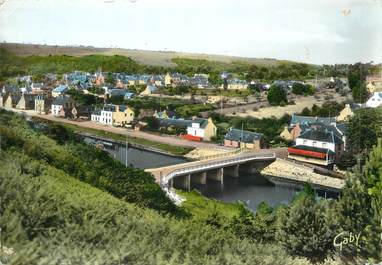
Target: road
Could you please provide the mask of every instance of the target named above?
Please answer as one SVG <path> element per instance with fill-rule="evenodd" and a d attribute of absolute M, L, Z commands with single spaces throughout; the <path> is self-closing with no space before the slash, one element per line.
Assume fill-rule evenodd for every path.
<path fill-rule="evenodd" d="M 36 113 L 34 110 L 28 110 L 6 109 L 14 112 L 26 114 L 27 116 L 39 118 L 52 121 L 57 122 L 75 125 L 80 127 L 101 130 L 108 132 L 117 134 L 126 135 L 132 137 L 140 138 L 148 140 L 162 143 L 170 145 L 194 148 L 222 149 L 227 150 L 231 150 L 232 148 L 216 145 L 218 144 L 203 142 L 197 142 L 189 141 L 173 136 L 154 134 L 141 131 L 129 130 L 128 129 L 102 125 L 89 121 L 78 121 L 70 120 L 62 118 L 55 117 L 51 115 L 44 115 Z"/>
<path fill-rule="evenodd" d="M 160 176 L 168 174 L 174 170 L 181 169 L 186 167 L 190 167 L 202 165 L 207 163 L 211 163 L 215 162 L 222 161 L 232 158 L 238 158 L 247 156 L 252 155 L 267 155 L 274 154 L 278 158 L 286 158 L 287 154 L 287 148 L 275 148 L 271 149 L 251 150 L 246 150 L 238 154 L 232 154 L 232 153 L 225 155 L 220 156 L 217 158 L 213 158 L 209 159 L 201 160 L 185 163 L 172 165 L 158 168 L 147 169 L 144 171 L 152 173 L 158 183 L 160 180 Z"/>

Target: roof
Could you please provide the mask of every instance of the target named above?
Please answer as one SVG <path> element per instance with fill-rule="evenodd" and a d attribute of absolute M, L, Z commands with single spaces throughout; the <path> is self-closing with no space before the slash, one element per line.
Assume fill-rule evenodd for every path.
<path fill-rule="evenodd" d="M 61 96 L 56 98 L 55 98 L 53 102 L 52 101 L 52 105 L 65 105 L 66 103 L 73 102 L 73 101 L 70 97 L 66 96 Z"/>
<path fill-rule="evenodd" d="M 101 110 L 95 110 L 96 111 L 92 112 L 92 115 L 96 115 L 100 116 L 101 114 Z"/>
<path fill-rule="evenodd" d="M 346 135 L 344 134 L 348 131 L 347 130 L 348 127 L 346 123 L 337 123 L 336 126 L 333 127 L 335 127 L 340 131 L 342 135 Z"/>
<path fill-rule="evenodd" d="M 194 123 L 198 123 L 200 127 L 201 128 L 205 128 L 207 126 L 208 122 L 208 120 L 206 119 L 201 118 L 197 118 L 192 120 L 191 119 L 191 124 Z"/>
<path fill-rule="evenodd" d="M 190 127 L 193 121 L 192 120 L 176 119 L 159 119 L 159 123 L 161 127 L 172 127 L 181 128 L 185 128 Z"/>
<path fill-rule="evenodd" d="M 298 138 L 302 139 L 306 139 L 310 140 L 317 141 L 332 143 L 337 143 L 342 142 L 342 140 L 338 133 L 335 133 L 334 130 L 326 127 L 324 128 L 309 129 L 302 133 Z"/>
<path fill-rule="evenodd" d="M 102 111 L 106 111 L 115 112 L 116 110 L 116 105 L 111 104 L 107 104 L 103 107 Z"/>
<path fill-rule="evenodd" d="M 17 93 L 13 94 L 10 94 L 8 98 L 11 97 L 12 102 L 19 102 L 19 101 L 21 98 L 21 94 Z"/>
<path fill-rule="evenodd" d="M 293 114 L 290 123 L 292 125 L 294 125 L 298 123 L 301 124 L 307 124 L 316 123 L 318 122 L 323 124 L 327 126 L 331 124 L 336 122 L 336 118 L 334 117 L 319 117 L 301 116 Z"/>
<path fill-rule="evenodd" d="M 152 91 L 152 93 L 157 91 L 157 87 L 153 84 L 149 84 L 148 86 L 147 84 L 147 88 L 151 93 Z"/>
<path fill-rule="evenodd" d="M 25 101 L 34 102 L 34 100 L 36 96 L 35 95 L 27 94 L 23 94 L 22 97 L 23 97 Z"/>
<path fill-rule="evenodd" d="M 60 93 L 65 92 L 68 88 L 68 86 L 64 85 L 60 85 L 54 89 L 53 90 L 52 92 Z"/>
<path fill-rule="evenodd" d="M 257 140 L 260 140 L 262 136 L 262 134 L 253 132 L 236 129 L 231 128 L 227 133 L 225 136 L 225 139 L 228 140 L 237 141 L 241 141 L 245 143 L 252 143 Z"/>

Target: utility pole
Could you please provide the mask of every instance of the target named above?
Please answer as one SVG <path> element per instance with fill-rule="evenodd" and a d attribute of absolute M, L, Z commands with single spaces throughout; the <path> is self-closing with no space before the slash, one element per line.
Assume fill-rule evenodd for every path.
<path fill-rule="evenodd" d="M 242 129 L 241 134 L 240 147 L 241 152 L 243 148 L 243 146 L 242 148 L 243 136 L 243 122 L 242 124 Z"/>
<path fill-rule="evenodd" d="M 221 92 L 220 95 L 221 93 L 220 98 L 220 116 L 222 116 L 223 112 L 223 103 L 222 98 L 223 100 L 222 95 L 222 91 L 219 92 Z"/>
<path fill-rule="evenodd" d="M 3 234 L 2 225 L 0 222 L 0 253 L 3 253 Z M 1 147 L 2 141 L 2 137 L 0 134 L 0 156 L 2 155 L 2 151 Z M 2 195 L 0 195 L 0 211 L 1 213 L 2 205 Z"/>
<path fill-rule="evenodd" d="M 128 164 L 127 154 L 128 150 L 128 143 L 127 136 L 126 134 L 126 139 L 125 154 L 125 164 L 126 168 Z"/>

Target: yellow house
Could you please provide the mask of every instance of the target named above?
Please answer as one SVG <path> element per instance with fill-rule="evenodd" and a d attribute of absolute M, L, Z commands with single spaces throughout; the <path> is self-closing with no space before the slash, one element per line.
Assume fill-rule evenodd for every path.
<path fill-rule="evenodd" d="M 125 124 L 130 124 L 133 122 L 135 114 L 133 110 L 129 107 L 124 105 L 115 105 L 115 110 L 112 114 L 113 120 L 113 125 L 122 126 L 127 125 Z"/>
<path fill-rule="evenodd" d="M 167 73 L 164 78 L 165 87 L 166 86 L 168 86 L 172 84 L 172 78 L 170 74 L 168 73 Z"/>
<path fill-rule="evenodd" d="M 291 141 L 293 140 L 293 137 L 289 129 L 288 130 L 288 126 L 285 126 L 283 131 L 280 133 L 280 137 L 284 139 L 284 140 Z"/>
<path fill-rule="evenodd" d="M 344 108 L 339 114 L 336 118 L 336 121 L 339 122 L 344 122 L 349 120 L 354 114 L 354 110 L 361 108 L 362 107 L 358 104 L 346 104 Z"/>

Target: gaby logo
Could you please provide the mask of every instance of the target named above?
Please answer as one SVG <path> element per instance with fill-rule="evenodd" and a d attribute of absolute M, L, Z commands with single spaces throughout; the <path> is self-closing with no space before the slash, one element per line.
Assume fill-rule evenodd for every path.
<path fill-rule="evenodd" d="M 358 246 L 361 233 L 352 235 L 354 234 L 351 231 L 348 235 L 348 232 L 343 232 L 339 234 L 334 238 L 333 243 L 334 247 L 338 247 L 342 252 L 343 246 L 350 244 L 355 244 L 355 246 Z"/>

